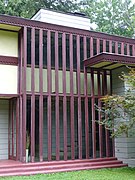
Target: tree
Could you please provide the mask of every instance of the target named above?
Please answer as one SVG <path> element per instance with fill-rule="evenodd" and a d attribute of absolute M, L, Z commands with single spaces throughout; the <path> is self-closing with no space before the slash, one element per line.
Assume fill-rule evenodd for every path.
<path fill-rule="evenodd" d="M 10 15 L 23 17 L 27 18 L 31 18 L 40 8 L 46 8 L 50 9 L 57 10 L 65 12 L 71 12 L 76 10 L 77 8 L 77 0 L 7 0 L 5 4 L 5 0 L 0 0 L 0 13 L 2 14 L 6 14 Z"/>
<path fill-rule="evenodd" d="M 84 0 L 80 2 L 81 4 L 81 11 L 85 12 L 90 19 L 92 24 L 94 22 L 97 26 L 96 30 L 98 31 L 105 32 L 112 34 L 122 35 L 128 37 L 135 37 L 135 5 L 134 3 L 133 5 L 131 0 Z"/>
<path fill-rule="evenodd" d="M 101 114 L 102 118 L 101 121 L 98 121 L 100 124 L 105 126 L 105 128 L 110 130 L 113 136 L 117 137 L 117 136 L 125 134 L 126 136 L 127 137 L 133 133 L 134 129 L 133 130 L 135 123 L 135 69 L 130 69 L 130 71 L 127 75 L 124 73 L 120 76 L 121 80 L 129 87 L 125 94 L 121 95 L 114 95 L 110 96 L 108 95 L 102 98 L 101 99 L 104 105 L 102 108 L 98 108 L 98 110 Z"/>

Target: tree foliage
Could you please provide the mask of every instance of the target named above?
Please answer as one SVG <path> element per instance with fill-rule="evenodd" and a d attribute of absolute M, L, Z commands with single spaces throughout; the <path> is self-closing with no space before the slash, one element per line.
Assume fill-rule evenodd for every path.
<path fill-rule="evenodd" d="M 117 136 L 125 134 L 127 138 L 130 135 L 132 135 L 134 128 L 133 128 L 135 125 L 135 69 L 130 69 L 130 71 L 127 75 L 124 73 L 122 73 L 120 77 L 122 81 L 124 81 L 125 84 L 128 85 L 128 90 L 122 95 L 114 95 L 110 96 L 108 95 L 102 98 L 101 99 L 104 105 L 102 108 L 98 108 L 98 110 L 101 114 L 102 116 L 101 121 L 97 121 L 102 125 L 103 125 L 112 132 L 112 136 Z"/>
<path fill-rule="evenodd" d="M 81 11 L 85 12 L 90 19 L 91 21 L 91 23 L 95 23 L 97 26 L 96 30 L 98 31 L 105 32 L 112 34 L 122 35 L 128 37 L 134 37 L 135 35 L 135 4 L 133 4 L 131 0 L 82 0 L 81 3 Z"/>
<path fill-rule="evenodd" d="M 40 8 L 46 8 L 56 10 L 67 12 L 69 12 L 73 11 L 77 9 L 77 4 L 76 0 L 10 0 L 4 1 L 6 0 L 0 0 L 0 13 L 2 14 L 6 14 L 10 15 L 23 17 L 28 18 L 32 17 Z"/>

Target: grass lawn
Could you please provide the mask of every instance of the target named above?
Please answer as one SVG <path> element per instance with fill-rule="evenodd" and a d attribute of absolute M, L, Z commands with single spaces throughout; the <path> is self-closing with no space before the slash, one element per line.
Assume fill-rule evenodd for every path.
<path fill-rule="evenodd" d="M 125 168 L 107 169 L 96 170 L 78 171 L 72 172 L 58 173 L 41 175 L 29 176 L 11 177 L 0 178 L 0 180 L 22 180 L 20 179 L 27 180 L 135 180 L 135 168 L 127 168 L 127 167 Z"/>

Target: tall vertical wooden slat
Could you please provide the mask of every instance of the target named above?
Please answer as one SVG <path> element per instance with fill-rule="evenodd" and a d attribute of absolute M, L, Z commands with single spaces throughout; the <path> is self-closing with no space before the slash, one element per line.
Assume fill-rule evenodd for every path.
<path fill-rule="evenodd" d="M 55 32 L 55 85 L 56 99 L 55 103 L 56 119 L 56 160 L 59 160 L 60 158 L 60 135 L 59 130 L 60 126 L 59 119 L 59 78 L 58 71 L 59 67 L 58 60 L 58 32 Z"/>
<path fill-rule="evenodd" d="M 71 33 L 69 38 L 70 40 L 70 96 L 71 94 L 70 103 L 70 113 L 71 129 L 71 156 L 72 160 L 75 159 L 75 147 L 74 138 L 75 140 L 74 136 L 75 132 L 74 134 L 74 90 L 73 86 L 74 88 L 73 75 L 73 36 Z"/>
<path fill-rule="evenodd" d="M 100 52 L 100 40 L 101 39 L 97 38 L 97 54 L 101 53 Z"/>
<path fill-rule="evenodd" d="M 122 41 L 121 46 L 121 54 L 124 55 L 124 43 Z"/>
<path fill-rule="evenodd" d="M 35 28 L 32 28 L 31 31 L 31 94 L 32 92 L 31 99 L 31 162 L 34 162 L 35 160 Z"/>
<path fill-rule="evenodd" d="M 96 158 L 96 131 L 95 116 L 95 110 L 94 103 L 95 105 L 94 91 L 94 72 L 92 68 L 91 71 L 91 102 L 92 116 L 92 136 L 93 150 L 93 158 Z"/>
<path fill-rule="evenodd" d="M 64 32 L 62 35 L 62 60 L 63 64 L 62 62 L 63 66 L 63 126 L 64 132 L 63 130 L 64 134 L 64 160 L 67 160 L 67 109 L 66 94 L 66 40 L 65 42 L 66 38 L 65 40 L 66 37 Z"/>
<path fill-rule="evenodd" d="M 112 41 L 110 39 L 109 44 L 109 53 L 112 53 Z"/>
<path fill-rule="evenodd" d="M 103 133 L 102 129 L 102 125 L 99 124 L 99 144 L 100 154 L 100 158 L 103 157 L 103 139 L 102 135 Z M 100 72 L 98 69 L 97 73 L 97 77 L 98 91 L 98 107 L 101 108 L 101 102 L 100 98 L 101 94 L 101 81 L 100 76 Z M 101 114 L 99 111 L 98 116 L 98 120 L 101 121 Z"/>
<path fill-rule="evenodd" d="M 87 76 L 87 70 L 84 65 L 84 88 L 85 102 L 85 137 L 86 151 L 86 159 L 90 158 L 89 157 L 89 129 L 88 114 L 88 91 Z M 84 59 L 88 58 L 87 57 L 87 50 L 86 45 L 87 47 L 86 38 L 85 36 L 84 38 L 84 45 L 83 43 L 84 51 Z"/>
<path fill-rule="evenodd" d="M 106 157 L 109 157 L 110 153 L 109 139 L 109 132 L 106 128 L 105 130 L 106 140 Z M 103 81 L 104 87 L 103 85 L 104 91 L 104 95 L 108 94 L 107 93 L 107 74 L 105 70 L 103 72 Z"/>
<path fill-rule="evenodd" d="M 80 82 L 80 37 L 81 36 L 77 35 L 77 85 L 78 101 L 78 144 L 79 148 L 78 146 L 79 154 L 79 159 L 82 159 L 82 126 L 81 111 L 81 92 L 80 87 L 81 89 Z"/>
<path fill-rule="evenodd" d="M 116 40 L 115 45 L 115 54 L 118 54 L 118 42 Z"/>
<path fill-rule="evenodd" d="M 106 52 L 106 41 L 107 40 L 103 39 L 103 52 Z"/>
<path fill-rule="evenodd" d="M 47 106 L 47 117 L 48 121 L 47 119 L 48 124 L 47 122 L 48 134 L 48 159 L 49 161 L 53 158 L 51 157 L 52 155 L 52 131 L 51 116 L 51 89 L 52 91 L 51 81 L 52 77 L 51 76 L 51 34 L 49 29 L 47 32 L 47 77 L 48 85 L 47 89 L 48 93 Z"/>
<path fill-rule="evenodd" d="M 43 31 L 41 28 L 39 31 L 39 90 L 40 94 L 39 101 L 39 157 L 41 163 L 43 160 Z"/>
<path fill-rule="evenodd" d="M 22 162 L 26 162 L 26 75 L 27 59 L 27 27 L 24 27 L 23 34 L 24 38 L 22 39 L 24 39 L 23 44 L 23 49 L 24 53 L 23 55 L 24 59 L 23 64 L 24 68 L 23 66 L 23 110 L 22 115 L 23 113 L 22 124 Z"/>
<path fill-rule="evenodd" d="M 90 57 L 93 57 L 93 37 L 90 37 Z"/>

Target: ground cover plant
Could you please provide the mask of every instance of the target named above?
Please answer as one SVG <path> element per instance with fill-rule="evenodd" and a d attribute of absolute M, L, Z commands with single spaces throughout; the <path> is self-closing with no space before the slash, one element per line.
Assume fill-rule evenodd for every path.
<path fill-rule="evenodd" d="M 0 180 L 45 180 L 43 179 L 48 180 L 135 180 L 135 168 L 130 168 L 126 167 L 124 168 L 115 168 L 109 169 L 91 170 L 80 171 L 68 172 L 61 173 L 45 174 L 38 175 L 32 176 L 8 177 L 1 177 Z"/>

